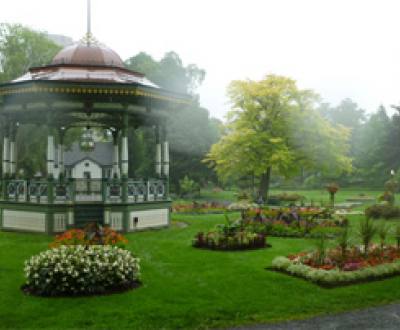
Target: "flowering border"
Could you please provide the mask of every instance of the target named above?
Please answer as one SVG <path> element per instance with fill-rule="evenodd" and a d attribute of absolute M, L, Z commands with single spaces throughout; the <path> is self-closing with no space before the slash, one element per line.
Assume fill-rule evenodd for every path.
<path fill-rule="evenodd" d="M 342 271 L 338 269 L 329 270 L 317 269 L 289 259 L 283 256 L 279 256 L 273 260 L 270 269 L 278 271 L 307 280 L 324 287 L 333 287 L 372 281 L 400 275 L 400 260 L 395 262 L 382 264 L 371 267 L 367 267 L 353 271 Z"/>

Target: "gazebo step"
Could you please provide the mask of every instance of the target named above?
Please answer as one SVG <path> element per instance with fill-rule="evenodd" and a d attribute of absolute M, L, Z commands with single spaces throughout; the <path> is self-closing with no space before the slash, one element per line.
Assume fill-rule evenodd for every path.
<path fill-rule="evenodd" d="M 95 222 L 100 224 L 104 224 L 104 209 L 102 205 L 96 204 L 92 205 L 88 204 L 78 204 L 74 206 L 74 211 L 75 225 L 76 227 L 81 228 L 88 224 L 89 223 Z"/>

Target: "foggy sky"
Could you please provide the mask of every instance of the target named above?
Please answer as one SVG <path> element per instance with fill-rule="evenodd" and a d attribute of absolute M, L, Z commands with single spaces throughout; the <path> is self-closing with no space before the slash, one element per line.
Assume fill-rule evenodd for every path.
<path fill-rule="evenodd" d="M 207 71 L 206 79 L 200 89 L 201 103 L 215 116 L 222 119 L 229 107 L 225 94 L 228 83 L 235 79 L 261 79 L 265 74 L 272 73 L 286 75 L 298 81 L 299 87 L 313 89 L 325 100 L 335 105 L 342 99 L 350 97 L 368 112 L 374 112 L 379 105 L 400 104 L 400 45 L 399 41 L 400 27 L 400 1 L 395 0 L 198 0 L 92 0 L 92 32 L 99 41 L 114 49 L 124 60 L 143 50 L 158 60 L 169 50 L 177 51 L 186 64 L 194 63 Z M 3 0 L 0 9 L 0 22 L 21 23 L 34 29 L 56 34 L 67 35 L 78 41 L 86 32 L 86 0 L 71 0 L 67 1 L 53 0 Z"/>

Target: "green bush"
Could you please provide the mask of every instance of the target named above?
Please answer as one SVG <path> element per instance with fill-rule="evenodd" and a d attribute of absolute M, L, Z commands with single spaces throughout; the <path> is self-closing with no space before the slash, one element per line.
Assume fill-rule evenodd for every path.
<path fill-rule="evenodd" d="M 179 189 L 180 195 L 181 197 L 199 195 L 200 189 L 200 187 L 198 183 L 191 179 L 187 176 L 186 176 L 181 180 L 179 182 Z"/>
<path fill-rule="evenodd" d="M 280 202 L 293 202 L 291 203 L 298 202 L 302 202 L 306 199 L 305 196 L 298 194 L 294 193 L 290 194 L 286 193 L 280 193 L 282 194 L 268 196 L 270 197 L 268 199 L 268 204 L 277 205 L 279 205 Z"/>
<path fill-rule="evenodd" d="M 376 204 L 369 207 L 365 209 L 365 214 L 367 218 L 377 219 L 381 218 L 388 219 L 396 218 L 400 217 L 400 209 L 399 207 L 388 204 Z"/>
<path fill-rule="evenodd" d="M 24 270 L 27 281 L 25 287 L 27 291 L 34 294 L 48 296 L 71 295 L 99 294 L 131 287 L 133 284 L 138 282 L 140 273 L 139 259 L 135 258 L 130 251 L 113 246 L 105 245 L 94 245 L 90 246 L 77 245 L 73 246 L 63 246 L 45 251 L 32 257 L 26 261 Z"/>

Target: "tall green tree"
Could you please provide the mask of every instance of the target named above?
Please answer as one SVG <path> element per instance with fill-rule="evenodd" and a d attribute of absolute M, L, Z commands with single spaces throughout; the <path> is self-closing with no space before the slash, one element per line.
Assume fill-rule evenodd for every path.
<path fill-rule="evenodd" d="M 360 127 L 360 136 L 354 157 L 354 163 L 357 170 L 355 174 L 359 176 L 360 181 L 375 186 L 381 186 L 386 181 L 391 169 L 397 169 L 394 164 L 390 165 L 392 155 L 400 151 L 399 149 L 393 151 L 393 144 L 388 144 L 393 127 L 390 119 L 386 112 L 386 109 L 382 106 L 380 106 L 377 112 L 372 114 L 364 124 Z"/>
<path fill-rule="evenodd" d="M 14 79 L 28 71 L 29 68 L 42 65 L 49 64 L 61 47 L 57 45 L 52 41 L 47 38 L 46 34 L 32 30 L 19 24 L 3 24 L 0 24 L 0 82 L 5 82 Z"/>
<path fill-rule="evenodd" d="M 351 160 L 347 155 L 349 147 L 348 143 L 349 131 L 341 125 L 335 126 L 331 124 L 320 115 L 313 107 L 319 98 L 311 91 L 298 89 L 294 80 L 282 76 L 270 75 L 259 81 L 233 81 L 228 88 L 228 92 L 232 105 L 232 109 L 228 115 L 228 122 L 223 136 L 219 142 L 213 145 L 206 159 L 216 170 L 219 176 L 224 179 L 235 178 L 249 174 L 259 178 L 259 196 L 267 199 L 271 175 L 273 171 L 281 175 L 288 177 L 298 172 L 301 167 L 311 168 L 329 172 L 349 171 L 351 167 Z"/>
<path fill-rule="evenodd" d="M 0 83 L 7 82 L 18 77 L 27 72 L 30 67 L 45 65 L 50 63 L 52 59 L 60 49 L 60 47 L 47 38 L 46 34 L 32 30 L 19 24 L 0 24 Z M 43 172 L 45 163 L 45 152 L 46 130 L 40 129 L 34 125 L 19 126 L 17 139 L 18 151 L 18 167 L 24 169 L 27 174 L 32 175 L 39 171 Z"/>
<path fill-rule="evenodd" d="M 187 176 L 199 183 L 216 180 L 215 173 L 204 164 L 202 160 L 212 144 L 219 139 L 220 121 L 210 117 L 208 110 L 199 105 L 196 89 L 204 81 L 205 71 L 194 64 L 184 65 L 180 57 L 174 52 L 167 52 L 162 59 L 157 61 L 147 54 L 142 52 L 130 58 L 125 63 L 129 69 L 143 73 L 152 81 L 161 87 L 175 92 L 193 95 L 194 100 L 193 104 L 171 114 L 167 121 L 167 131 L 171 152 L 170 162 L 173 169 L 171 172 L 170 181 L 173 189 L 177 191 L 179 187 L 179 181 Z M 151 132 L 145 133 L 141 130 L 131 132 L 132 149 L 133 161 L 133 170 L 136 175 L 143 174 L 151 175 L 151 171 L 154 160 L 154 136 Z"/>
<path fill-rule="evenodd" d="M 182 93 L 195 94 L 196 90 L 201 84 L 205 77 L 205 70 L 201 69 L 196 64 L 191 64 L 184 66 L 182 61 L 178 54 L 172 51 L 166 53 L 160 61 L 154 60 L 151 56 L 146 53 L 142 52 L 132 57 L 125 61 L 126 66 L 130 69 L 144 73 L 149 79 L 162 87 L 175 92 Z"/>

